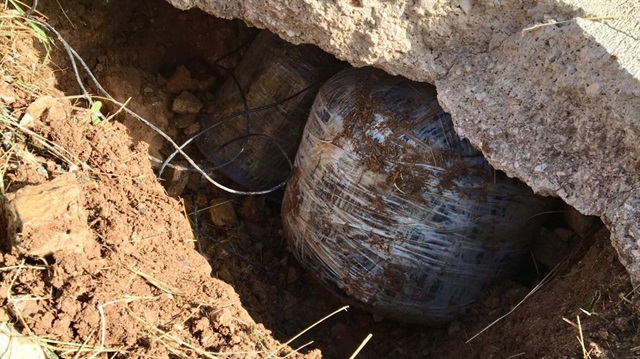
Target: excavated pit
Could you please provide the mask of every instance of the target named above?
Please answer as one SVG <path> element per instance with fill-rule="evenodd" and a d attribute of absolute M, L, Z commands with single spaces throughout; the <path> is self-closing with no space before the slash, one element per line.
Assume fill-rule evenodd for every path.
<path fill-rule="evenodd" d="M 311 348 L 318 348 L 326 358 L 347 358 L 370 332 L 374 338 L 359 355 L 363 358 L 477 357 L 561 357 L 582 357 L 580 345 L 575 339 L 576 329 L 561 319 L 573 321 L 581 312 L 602 313 L 582 323 L 592 352 L 619 353 L 610 343 L 625 341 L 625 352 L 637 341 L 637 324 L 635 318 L 617 325 L 617 318 L 633 318 L 633 306 L 621 307 L 620 292 L 630 290 L 628 280 L 608 243 L 608 233 L 597 219 L 582 216 L 569 206 L 561 204 L 544 215 L 547 223 L 534 243 L 531 261 L 524 263 L 518 275 L 498 283 L 473 307 L 451 324 L 437 327 L 404 324 L 388 320 L 357 308 L 351 308 L 322 323 L 310 332 Z M 215 92 L 227 78 L 228 72 L 238 64 L 248 43 L 257 36 L 259 29 L 246 27 L 242 22 L 217 19 L 196 10 L 180 11 L 161 0 L 134 2 L 119 0 L 101 2 L 76 0 L 43 5 L 43 11 L 85 60 L 105 89 L 122 102 L 130 98 L 129 107 L 157 126 L 179 144 L 201 130 L 196 116 L 211 110 Z M 232 285 L 252 318 L 272 331 L 277 340 L 285 342 L 320 318 L 345 305 L 319 284 L 296 261 L 283 237 L 278 196 L 244 196 L 228 194 L 205 181 L 178 155 L 161 179 L 169 196 L 183 199 L 198 244 L 194 247 L 210 261 L 213 276 Z M 118 113 L 113 119 L 124 122 L 134 140 L 147 142 L 155 170 L 174 149 L 155 132 L 133 118 Z M 58 74 L 59 87 L 70 95 L 80 92 L 75 77 L 67 67 L 67 61 L 61 50 L 53 59 L 64 70 Z M 467 340 L 515 306 L 551 273 L 555 276 L 531 298 L 502 322 L 467 344 Z M 207 161 L 193 145 L 185 151 L 200 163 Z M 215 173 L 214 178 L 226 186 L 241 189 L 223 175 Z M 105 115 L 117 112 L 119 108 L 106 104 Z M 608 280 L 620 276 L 615 285 Z"/>

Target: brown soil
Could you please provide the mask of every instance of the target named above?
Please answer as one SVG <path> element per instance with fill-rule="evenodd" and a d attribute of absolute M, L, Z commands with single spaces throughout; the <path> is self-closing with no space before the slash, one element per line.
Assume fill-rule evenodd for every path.
<path fill-rule="evenodd" d="M 180 358 L 185 357 L 282 357 L 293 351 L 282 344 L 344 304 L 314 282 L 289 253 L 280 227 L 279 206 L 266 197 L 235 197 L 199 180 L 196 174 L 175 169 L 158 182 L 148 154 L 159 159 L 172 151 L 165 141 L 132 118 L 121 114 L 93 126 L 85 103 L 70 97 L 80 92 L 62 45 L 52 49 L 53 63 L 41 67 L 44 48 L 26 33 L 11 41 L 16 67 L 6 65 L 11 52 L 3 55 L 3 71 L 22 76 L 22 81 L 4 81 L 0 85 L 0 104 L 19 120 L 35 100 L 49 94 L 46 109 L 32 122 L 34 131 L 66 151 L 65 157 L 51 154 L 33 135 L 23 133 L 14 148 L 8 141 L 9 126 L 2 127 L 4 193 L 12 193 L 72 173 L 79 186 L 90 235 L 79 253 L 62 248 L 49 255 L 35 256 L 15 246 L 1 255 L 0 296 L 5 312 L 2 317 L 24 333 L 39 337 L 59 357 L 114 357 Z M 435 328 L 392 322 L 355 308 L 335 314 L 291 343 L 292 348 L 306 345 L 296 357 L 348 358 L 369 332 L 374 335 L 357 357 L 361 358 L 631 358 L 640 356 L 639 322 L 640 300 L 610 245 L 606 229 L 575 234 L 562 219 L 555 218 L 537 242 L 544 244 L 559 238 L 571 248 L 550 252 L 567 254 L 549 265 L 560 263 L 541 287 L 514 311 L 470 342 L 465 342 L 519 302 L 544 278 L 545 272 L 499 283 L 471 310 L 446 327 Z M 206 108 L 226 74 L 213 65 L 214 60 L 253 37 L 256 31 L 236 21 L 214 19 L 198 11 L 179 12 L 161 0 L 140 2 L 120 0 L 102 1 L 69 0 L 42 4 L 40 10 L 87 62 L 107 90 L 122 102 L 132 97 L 128 106 L 156 124 L 179 143 L 199 129 L 193 116 L 171 112 L 172 101 L 184 88 L 194 93 Z M 181 65 L 189 70 L 191 82 L 181 87 L 169 80 Z M 234 67 L 241 55 L 241 51 L 224 60 L 225 67 Z M 53 237 L 56 226 L 41 231 L 38 238 Z M 117 112 L 116 105 L 104 111 Z"/>

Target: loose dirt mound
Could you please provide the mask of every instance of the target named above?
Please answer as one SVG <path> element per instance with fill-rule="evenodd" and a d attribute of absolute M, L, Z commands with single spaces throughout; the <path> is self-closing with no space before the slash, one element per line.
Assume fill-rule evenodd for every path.
<path fill-rule="evenodd" d="M 280 345 L 314 322 L 344 305 L 315 283 L 293 259 L 282 236 L 278 205 L 263 197 L 236 197 L 202 183 L 196 174 L 176 170 L 160 185 L 147 154 L 162 158 L 172 151 L 157 135 L 130 117 L 121 114 L 95 125 L 85 103 L 69 97 L 80 93 L 63 47 L 52 48 L 53 64 L 41 65 L 46 50 L 25 21 L 13 19 L 18 32 L 2 33 L 2 130 L 4 192 L 29 191 L 46 182 L 72 174 L 69 187 L 78 189 L 89 233 L 78 252 L 60 248 L 52 253 L 37 256 L 18 245 L 1 254 L 0 297 L 6 311 L 2 321 L 11 322 L 24 334 L 35 336 L 60 357 L 88 357 L 104 351 L 98 357 L 285 357 L 292 349 Z M 433 328 L 395 323 L 353 308 L 329 318 L 292 344 L 298 346 L 313 339 L 307 357 L 345 358 L 350 356 L 368 333 L 374 335 L 358 358 L 457 358 L 461 357 L 494 358 L 622 358 L 638 356 L 640 344 L 637 315 L 640 311 L 638 296 L 608 242 L 608 233 L 603 228 L 595 235 L 569 229 L 563 219 L 554 219 L 537 242 L 551 269 L 512 280 L 498 284 L 478 305 L 447 327 Z M 88 63 L 108 90 L 123 102 L 132 97 L 129 106 L 165 130 L 178 142 L 199 129 L 193 117 L 172 111 L 173 100 L 184 90 L 191 91 L 206 109 L 224 76 L 211 62 L 256 34 L 237 22 L 218 20 L 196 11 L 180 12 L 160 0 L 143 2 L 116 0 L 101 2 L 77 0 L 45 4 L 42 10 Z M 50 225 L 31 237 L 36 248 L 61 232 L 82 232 L 82 228 L 58 228 Z M 544 283 L 519 308 L 465 345 L 466 341 L 518 303 L 540 282 Z M 28 106 L 47 95 L 42 112 Z M 179 85 L 181 69 L 188 69 L 188 85 Z M 227 58 L 224 66 L 233 67 L 242 53 Z M 30 110 L 35 120 L 18 124 Z M 166 192 L 184 198 L 185 206 Z"/>

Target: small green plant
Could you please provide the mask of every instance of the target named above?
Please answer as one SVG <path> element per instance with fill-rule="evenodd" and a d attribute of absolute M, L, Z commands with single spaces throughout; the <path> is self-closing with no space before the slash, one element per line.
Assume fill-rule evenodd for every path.
<path fill-rule="evenodd" d="M 101 101 L 94 101 L 91 106 L 90 111 L 91 123 L 94 125 L 98 125 L 101 121 L 105 119 L 104 115 L 101 112 L 102 105 L 103 105 Z"/>

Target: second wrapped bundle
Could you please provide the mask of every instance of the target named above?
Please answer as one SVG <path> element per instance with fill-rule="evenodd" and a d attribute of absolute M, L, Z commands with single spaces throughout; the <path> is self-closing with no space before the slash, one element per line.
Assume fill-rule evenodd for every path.
<path fill-rule="evenodd" d="M 480 153 L 455 134 L 450 117 L 437 105 L 435 87 L 388 75 L 375 69 L 350 69 L 333 76 L 321 89 L 314 103 L 295 162 L 295 170 L 286 190 L 283 205 L 283 219 L 285 232 L 299 260 L 332 290 L 384 315 L 412 322 L 437 323 L 451 320 L 459 310 L 471 304 L 492 282 L 513 270 L 527 252 L 538 225 L 531 217 L 548 208 L 549 201 L 535 195 L 528 187 L 493 170 Z"/>
<path fill-rule="evenodd" d="M 210 129 L 196 141 L 199 150 L 231 179 L 252 191 L 267 190 L 285 181 L 290 173 L 290 161 L 295 155 L 309 110 L 318 89 L 316 85 L 327 79 L 337 71 L 339 65 L 334 57 L 311 45 L 293 45 L 282 40 L 268 31 L 263 31 L 256 37 L 233 74 L 217 92 L 212 114 L 201 116 L 200 121 L 203 126 Z"/>

